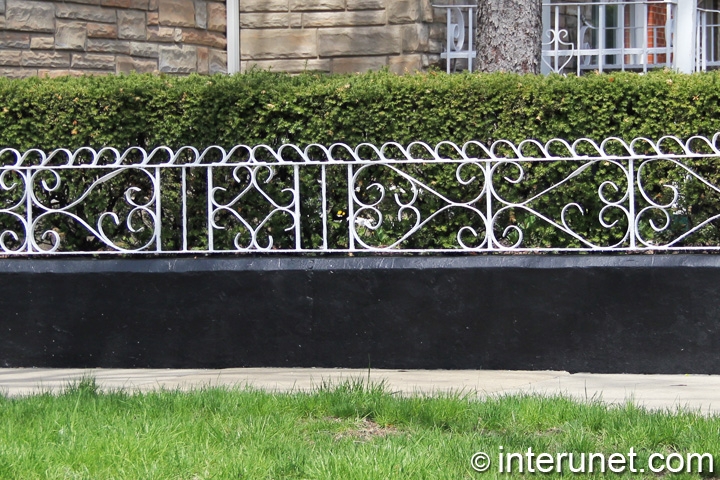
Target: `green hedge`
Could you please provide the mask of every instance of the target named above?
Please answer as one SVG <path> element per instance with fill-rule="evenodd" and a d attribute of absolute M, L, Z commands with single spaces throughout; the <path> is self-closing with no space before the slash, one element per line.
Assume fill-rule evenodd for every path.
<path fill-rule="evenodd" d="M 387 73 L 341 76 L 311 75 L 291 76 L 258 71 L 242 75 L 180 78 L 143 75 L 19 80 L 0 79 L 0 145 L 23 149 L 92 146 L 157 146 L 254 144 L 360 142 L 380 143 L 391 140 L 405 143 L 416 140 L 429 142 L 507 139 L 511 140 L 590 137 L 598 140 L 608 136 L 656 138 L 668 134 L 683 136 L 720 132 L 720 75 L 713 73 L 686 75 L 658 72 L 642 75 L 624 73 L 573 77 L 500 74 L 471 74 L 449 75 L 434 72 L 409 76 L 397 76 Z"/>
<path fill-rule="evenodd" d="M 717 73 L 687 75 L 656 71 L 645 75 L 622 73 L 573 77 L 500 74 L 471 74 L 449 75 L 436 72 L 400 77 L 385 72 L 343 76 L 307 75 L 293 76 L 255 71 L 244 75 L 172 77 L 143 75 L 21 80 L 0 79 L 0 145 L 21 150 L 112 146 L 118 148 L 192 145 L 200 148 L 211 145 L 262 144 L 272 145 L 345 142 L 349 144 L 424 141 L 431 144 L 447 140 L 459 143 L 474 140 L 488 143 L 501 138 L 516 142 L 531 138 L 544 141 L 557 136 L 571 141 L 584 136 L 598 140 L 614 135 L 622 138 L 707 135 L 720 131 L 720 91 Z M 681 196 L 667 232 L 656 234 L 647 221 L 640 226 L 644 233 L 662 243 L 718 213 L 719 196 L 671 165 L 657 164 L 647 177 L 657 184 L 651 191 L 656 201 L 669 201 L 672 192 L 662 184 L 680 185 Z M 585 212 L 571 211 L 567 217 L 575 230 L 596 243 L 611 244 L 619 239 L 597 221 L 601 206 L 596 189 L 605 179 L 617 179 L 617 168 L 599 163 L 561 192 L 541 198 L 534 206 L 559 221 L 561 208 L 571 200 L 582 204 Z M 500 194 L 513 199 L 527 198 L 569 174 L 575 165 L 528 165 L 521 185 L 503 184 L 501 172 L 496 175 Z M 503 214 L 502 223 L 522 227 L 526 246 L 577 247 L 578 242 L 520 209 Z M 479 224 L 465 212 L 449 212 L 403 246 L 418 248 L 452 246 L 459 227 Z M 483 186 L 479 181 L 458 192 L 454 169 L 438 168 L 412 173 L 425 180 L 429 175 L 439 191 L 462 197 Z M 396 221 L 389 213 L 380 231 L 365 231 L 368 242 L 381 245 L 397 239 L 414 220 L 406 216 Z M 82 229 L 70 221 L 61 229 L 64 240 L 85 250 L 94 248 Z M 120 180 L 103 186 L 106 198 L 95 201 L 99 213 L 119 203 L 124 187 Z M 57 189 L 46 200 L 67 203 L 92 179 L 66 177 L 66 183 L 77 183 L 76 188 Z M 693 245 L 720 244 L 720 234 L 712 223 L 686 242 Z M 715 161 L 695 161 L 691 166 L 717 185 L 720 175 Z M 337 245 L 347 244 L 347 226 L 341 217 L 335 219 L 330 234 Z M 328 210 L 337 218 L 346 194 L 339 182 L 331 197 Z M 388 172 L 366 173 L 367 184 L 379 179 L 400 185 L 403 181 Z M 168 192 L 166 221 L 177 223 L 177 196 Z M 417 204 L 425 216 L 443 205 L 428 195 Z M 318 218 L 319 201 L 303 203 L 303 216 Z M 315 247 L 319 241 L 316 231 L 302 232 L 304 246 Z M 191 226 L 198 245 L 202 247 L 207 225 Z M 162 240 L 167 248 L 178 248 L 177 231 Z M 268 224 L 270 230 L 281 231 L 288 221 L 279 217 Z M 281 176 L 275 180 L 278 193 L 290 179 Z M 607 223 L 619 218 L 617 211 L 609 211 L 603 217 Z M 230 228 L 222 236 L 228 243 L 237 231 Z M 650 212 L 656 223 L 663 223 L 662 215 Z M 196 198 L 202 198 L 202 186 L 197 186 Z M 249 206 L 262 213 L 262 205 Z M 386 208 L 394 208 L 390 197 Z M 306 192 L 309 199 L 318 192 Z"/>

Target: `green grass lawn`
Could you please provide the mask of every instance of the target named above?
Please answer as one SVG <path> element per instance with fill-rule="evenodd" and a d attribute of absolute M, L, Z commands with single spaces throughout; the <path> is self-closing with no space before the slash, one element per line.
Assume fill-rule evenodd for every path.
<path fill-rule="evenodd" d="M 504 452 L 572 452 L 627 453 L 632 446 L 637 454 L 636 465 L 645 465 L 651 453 L 711 452 L 720 466 L 720 418 L 685 412 L 649 412 L 631 405 L 611 407 L 596 401 L 581 403 L 566 398 L 530 396 L 500 397 L 478 400 L 475 394 L 404 397 L 388 392 L 383 385 L 366 385 L 360 380 L 319 388 L 313 393 L 273 394 L 255 390 L 210 388 L 191 392 L 164 391 L 145 393 L 99 392 L 92 379 L 68 387 L 61 395 L 42 394 L 21 398 L 0 398 L 0 479 L 56 478 L 61 479 L 142 479 L 269 478 L 368 479 L 418 478 L 437 479 L 594 477 L 590 474 L 498 474 L 497 462 L 501 445 Z M 486 451 L 494 463 L 486 473 L 474 472 L 469 460 L 476 451 Z M 616 478 L 664 478 L 667 473 L 625 474 L 594 475 Z M 699 478 L 697 474 L 671 474 L 672 478 Z"/>

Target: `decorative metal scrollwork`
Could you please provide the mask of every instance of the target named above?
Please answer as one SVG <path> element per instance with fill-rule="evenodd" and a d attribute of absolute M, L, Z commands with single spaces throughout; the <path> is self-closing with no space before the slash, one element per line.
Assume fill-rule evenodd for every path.
<path fill-rule="evenodd" d="M 118 150 L 114 148 L 20 152 L 9 148 L 0 150 L 0 253 L 4 255 L 141 254 L 177 254 L 246 252 L 471 252 L 720 250 L 720 177 L 714 164 L 720 156 L 720 133 L 711 138 L 698 136 L 685 140 L 670 136 L 653 141 L 642 137 L 628 142 L 614 137 L 598 142 L 589 139 L 511 142 L 501 140 L 488 145 L 473 141 L 460 145 L 449 142 L 349 146 L 345 144 L 271 147 L 238 145 L 230 149 L 214 146 L 201 150 L 192 147 Z"/>

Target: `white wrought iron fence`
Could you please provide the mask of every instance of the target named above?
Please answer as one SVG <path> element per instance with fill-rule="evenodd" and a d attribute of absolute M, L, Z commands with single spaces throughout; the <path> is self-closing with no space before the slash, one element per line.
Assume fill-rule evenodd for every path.
<path fill-rule="evenodd" d="M 460 146 L 446 141 L 432 147 L 424 143 L 347 146 L 237 146 L 228 150 L 215 146 L 200 150 L 192 147 L 118 150 L 113 148 L 22 152 L 7 148 L 0 150 L 0 253 L 5 255 L 144 254 L 186 254 L 242 252 L 459 252 L 720 250 L 720 174 L 718 170 L 720 136 L 695 137 L 685 141 L 669 136 L 656 141 L 641 138 L 628 142 L 611 137 L 599 143 L 584 138 L 571 143 L 556 138 L 544 144 L 530 139 L 517 145 L 503 140 L 487 145 L 472 141 Z"/>
<path fill-rule="evenodd" d="M 554 1 L 543 3 L 544 29 L 543 58 L 544 70 L 559 73 L 575 72 L 579 75 L 585 71 L 629 70 L 645 72 L 649 69 L 673 65 L 673 45 L 675 34 L 676 4 L 662 0 L 626 1 L 607 0 L 603 1 L 582 1 L 576 2 Z"/>

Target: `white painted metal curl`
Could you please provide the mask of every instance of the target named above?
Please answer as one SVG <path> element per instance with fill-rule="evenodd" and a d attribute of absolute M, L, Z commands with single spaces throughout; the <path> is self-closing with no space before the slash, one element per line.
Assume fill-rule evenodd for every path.
<path fill-rule="evenodd" d="M 689 189 L 699 197 L 720 199 L 720 188 L 709 173 L 693 168 L 699 159 L 720 159 L 720 132 L 711 138 L 696 136 L 685 140 L 669 135 L 656 140 L 608 138 L 598 142 L 590 139 L 511 142 L 507 141 L 428 144 L 424 142 L 346 145 L 240 145 L 227 149 L 220 146 L 118 150 L 114 148 L 42 151 L 0 148 L 0 253 L 6 255 L 144 254 L 358 252 L 459 252 L 720 250 L 720 244 L 707 244 L 708 232 L 720 222 L 720 202 L 699 216 L 686 193 Z"/>

